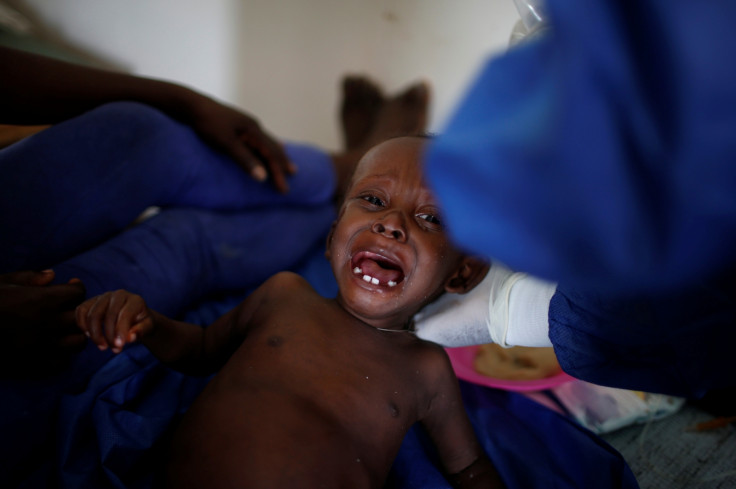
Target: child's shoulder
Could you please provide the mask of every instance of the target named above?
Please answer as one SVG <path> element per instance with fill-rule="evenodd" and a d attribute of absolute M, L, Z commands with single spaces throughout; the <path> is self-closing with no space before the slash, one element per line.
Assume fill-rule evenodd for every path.
<path fill-rule="evenodd" d="M 233 313 L 238 323 L 249 322 L 254 315 L 270 314 L 279 310 L 283 311 L 286 304 L 293 304 L 294 299 L 299 298 L 311 297 L 317 294 L 306 280 L 297 274 L 290 272 L 279 272 L 269 278 L 264 282 L 241 302 Z"/>
<path fill-rule="evenodd" d="M 423 365 L 423 370 L 428 376 L 436 378 L 441 377 L 445 377 L 449 374 L 454 375 L 454 370 L 446 350 L 439 344 L 429 341 L 417 338 L 417 342 L 415 345 L 415 351 L 418 356 L 417 360 Z"/>
<path fill-rule="evenodd" d="M 273 291 L 282 291 L 286 290 L 293 291 L 299 289 L 312 289 L 312 288 L 308 281 L 299 275 L 295 273 L 287 271 L 283 271 L 277 273 L 264 282 L 261 287 Z"/>
<path fill-rule="evenodd" d="M 251 294 L 242 302 L 240 306 L 243 313 L 250 314 L 256 310 L 262 310 L 289 302 L 298 297 L 310 296 L 310 294 L 316 294 L 308 281 L 297 274 L 290 272 L 279 272 L 269 278 L 264 282 Z"/>

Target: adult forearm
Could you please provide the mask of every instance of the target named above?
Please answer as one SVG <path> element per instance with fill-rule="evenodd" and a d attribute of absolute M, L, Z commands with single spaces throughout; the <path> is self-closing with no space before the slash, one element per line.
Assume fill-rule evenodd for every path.
<path fill-rule="evenodd" d="M 105 103 L 120 100 L 134 100 L 154 106 L 179 119 L 186 119 L 185 108 L 202 96 L 180 85 L 168 82 L 68 63 L 50 58 L 11 49 L 0 47 L 0 65 L 5 73 L 0 78 L 0 123 L 13 124 L 52 124 L 72 117 Z"/>

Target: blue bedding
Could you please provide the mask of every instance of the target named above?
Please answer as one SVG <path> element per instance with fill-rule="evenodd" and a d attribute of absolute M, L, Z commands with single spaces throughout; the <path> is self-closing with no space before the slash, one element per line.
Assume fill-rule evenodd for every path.
<path fill-rule="evenodd" d="M 0 487 L 34 488 L 38 487 L 153 488 L 170 432 L 179 418 L 209 379 L 183 375 L 162 365 L 143 346 L 135 345 L 116 356 L 88 345 L 69 368 L 51 378 L 37 381 L 2 381 L 0 411 Z M 510 488 L 559 487 L 590 488 L 637 488 L 637 483 L 621 455 L 595 435 L 567 418 L 540 405 L 522 395 L 461 382 L 462 391 L 467 410 L 480 440 Z M 439 488 L 450 487 L 439 471 L 431 445 L 418 426 L 408 432 L 386 485 L 391 488 Z M 326 296 L 335 290 L 331 275 L 321 258 L 321 249 L 299 270 Z M 237 301 L 236 297 L 207 304 L 188 315 L 189 320 L 206 322 Z"/>

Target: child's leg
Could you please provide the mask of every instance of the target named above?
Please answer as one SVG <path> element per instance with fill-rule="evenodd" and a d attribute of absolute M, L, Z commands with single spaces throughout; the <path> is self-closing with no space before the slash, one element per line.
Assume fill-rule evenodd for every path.
<path fill-rule="evenodd" d="M 320 206 L 290 207 L 266 209 L 227 214 L 191 209 L 166 210 L 95 248 L 54 267 L 59 282 L 79 277 L 86 286 L 88 297 L 110 290 L 121 288 L 140 294 L 151 308 L 174 317 L 207 294 L 228 290 L 238 290 L 258 285 L 274 273 L 297 265 L 316 244 L 323 241 L 336 214 L 331 203 Z"/>
<path fill-rule="evenodd" d="M 0 173 L 10 185 L 0 195 L 0 228 L 3 232 L 0 242 L 0 271 L 46 267 L 98 244 L 112 236 L 128 225 L 148 206 L 184 206 L 226 209 L 239 209 L 292 202 L 303 204 L 330 201 L 336 180 L 331 158 L 324 152 L 305 146 L 290 146 L 287 151 L 300 169 L 290 182 L 291 192 L 286 196 L 277 193 L 267 184 L 257 183 L 226 157 L 212 150 L 199 139 L 191 129 L 144 105 L 122 102 L 107 105 L 53 127 L 0 151 Z"/>

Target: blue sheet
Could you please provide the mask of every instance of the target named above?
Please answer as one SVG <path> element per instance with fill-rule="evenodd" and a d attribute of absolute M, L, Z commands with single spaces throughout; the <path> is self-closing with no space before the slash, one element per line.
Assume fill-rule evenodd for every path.
<path fill-rule="evenodd" d="M 154 486 L 155 478 L 171 429 L 209 379 L 183 375 L 162 365 L 143 346 L 135 345 L 116 356 L 89 346 L 66 371 L 43 381 L 0 381 L 3 402 L 0 406 L 0 461 L 0 486 L 25 488 L 48 487 L 75 488 L 79 487 L 148 489 Z M 518 394 L 460 382 L 468 412 L 479 438 L 510 488 L 559 487 L 584 488 L 637 488 L 637 484 L 628 466 L 617 452 L 595 435 L 566 418 Z M 386 484 L 390 488 L 449 488 L 437 465 L 431 445 L 420 428 L 414 427 L 408 433 Z M 335 285 L 320 246 L 298 270 L 324 295 L 334 294 Z M 206 322 L 239 300 L 235 295 L 224 300 L 212 301 L 190 313 L 189 318 Z"/>

